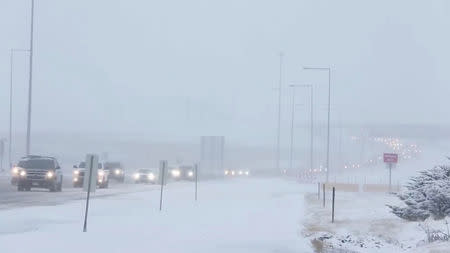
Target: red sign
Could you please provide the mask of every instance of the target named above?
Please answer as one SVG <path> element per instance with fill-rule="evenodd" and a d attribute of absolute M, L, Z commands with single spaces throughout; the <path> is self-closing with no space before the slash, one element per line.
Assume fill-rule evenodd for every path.
<path fill-rule="evenodd" d="M 397 163 L 398 161 L 398 154 L 390 153 L 384 153 L 384 162 L 387 163 Z"/>

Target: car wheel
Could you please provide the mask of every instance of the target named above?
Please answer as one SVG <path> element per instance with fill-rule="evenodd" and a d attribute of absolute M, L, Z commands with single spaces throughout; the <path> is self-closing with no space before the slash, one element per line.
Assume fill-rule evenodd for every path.
<path fill-rule="evenodd" d="M 49 187 L 49 191 L 52 192 L 56 192 L 57 191 L 57 187 L 56 183 L 54 183 Z"/>

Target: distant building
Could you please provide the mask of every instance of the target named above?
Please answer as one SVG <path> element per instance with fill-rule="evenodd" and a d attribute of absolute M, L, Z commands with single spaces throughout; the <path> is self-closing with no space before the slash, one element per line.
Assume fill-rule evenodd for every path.
<path fill-rule="evenodd" d="M 199 175 L 207 177 L 213 177 L 222 176 L 224 172 L 224 150 L 225 140 L 224 136 L 202 136 L 201 139 L 200 162 L 199 167 Z"/>

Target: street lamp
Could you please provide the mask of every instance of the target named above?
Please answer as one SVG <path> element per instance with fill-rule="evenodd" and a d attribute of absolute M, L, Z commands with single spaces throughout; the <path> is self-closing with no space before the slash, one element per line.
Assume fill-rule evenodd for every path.
<path fill-rule="evenodd" d="M 281 100 L 282 96 L 281 96 L 282 81 L 282 77 L 283 57 L 283 53 L 280 53 L 279 58 L 280 56 L 279 71 L 279 78 L 278 97 L 278 116 L 277 135 L 276 162 L 277 173 L 278 172 L 280 171 L 280 149 L 281 121 Z"/>
<path fill-rule="evenodd" d="M 327 150 L 326 169 L 326 181 L 328 184 L 329 178 L 329 168 L 330 162 L 329 164 L 330 156 L 330 121 L 331 101 L 331 68 L 329 67 L 303 67 L 304 70 L 326 71 L 328 71 L 328 117 L 327 136 Z"/>
<path fill-rule="evenodd" d="M 33 46 L 34 24 L 34 0 L 31 0 L 31 15 L 30 34 L 29 65 L 29 80 L 28 101 L 28 107 L 27 122 L 27 126 L 26 147 L 26 155 L 30 155 L 30 148 L 31 126 L 31 119 L 32 97 L 32 84 L 33 62 Z"/>
<path fill-rule="evenodd" d="M 13 95 L 13 63 L 14 53 L 17 52 L 28 52 L 31 50 L 23 49 L 10 49 L 10 84 L 9 105 L 9 137 L 8 142 L 9 140 L 8 151 L 9 165 L 11 169 L 12 167 L 12 154 L 11 156 L 12 150 L 12 117 L 13 105 L 12 101 Z"/>
<path fill-rule="evenodd" d="M 294 89 L 293 93 L 295 93 L 295 89 L 296 87 L 301 88 L 309 88 L 310 90 L 310 141 L 310 169 L 313 169 L 313 159 L 314 153 L 313 149 L 314 137 L 314 133 L 313 128 L 314 130 L 313 117 L 313 85 L 309 84 L 301 85 L 297 85 L 291 84 L 290 87 Z M 293 144 L 293 131 L 294 119 L 293 121 L 294 115 L 294 104 L 293 107 L 292 117 L 291 128 L 291 162 L 292 164 Z M 295 103 L 294 100 L 294 94 L 293 95 L 293 103 Z"/>

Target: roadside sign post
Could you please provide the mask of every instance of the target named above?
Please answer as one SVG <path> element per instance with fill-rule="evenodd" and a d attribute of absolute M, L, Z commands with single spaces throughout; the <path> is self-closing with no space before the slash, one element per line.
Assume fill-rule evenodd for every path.
<path fill-rule="evenodd" d="M 160 182 L 161 186 L 160 197 L 160 205 L 159 209 L 160 211 L 162 210 L 163 196 L 163 190 L 165 182 L 164 182 L 166 167 L 167 169 L 167 162 L 166 160 L 162 160 L 160 161 L 159 174 Z"/>
<path fill-rule="evenodd" d="M 87 192 L 86 206 L 85 211 L 85 216 L 84 223 L 83 232 L 87 232 L 87 223 L 89 206 L 90 196 L 91 191 L 95 191 L 96 186 L 98 163 L 98 155 L 89 154 L 87 155 L 86 156 L 86 167 L 88 176 L 84 178 L 84 188 Z"/>
<path fill-rule="evenodd" d="M 3 165 L 4 155 L 5 139 L 0 139 L 0 171 L 4 171 Z"/>
<path fill-rule="evenodd" d="M 334 223 L 335 209 L 335 187 L 333 187 L 332 190 L 332 223 Z"/>
<path fill-rule="evenodd" d="M 198 164 L 196 164 L 194 165 L 195 181 L 195 201 L 197 201 L 198 184 Z"/>
<path fill-rule="evenodd" d="M 384 153 L 383 157 L 384 159 L 384 161 L 387 165 L 389 169 L 389 193 L 393 192 L 392 191 L 392 170 L 393 166 L 398 163 L 398 154 L 392 153 Z"/>
<path fill-rule="evenodd" d="M 320 200 L 320 182 L 318 182 L 318 200 Z"/>
<path fill-rule="evenodd" d="M 326 188 L 325 183 L 323 183 L 322 185 L 323 187 L 323 191 L 322 189 L 323 195 L 323 207 L 325 207 L 325 200 L 326 202 L 325 197 L 326 197 L 325 192 L 325 186 Z"/>

